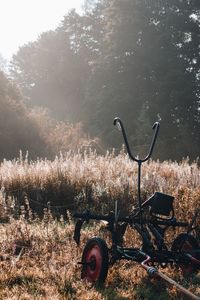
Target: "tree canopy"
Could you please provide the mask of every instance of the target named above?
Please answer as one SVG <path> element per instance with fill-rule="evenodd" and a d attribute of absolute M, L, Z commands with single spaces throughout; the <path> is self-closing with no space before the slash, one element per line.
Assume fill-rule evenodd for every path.
<path fill-rule="evenodd" d="M 99 136 L 107 147 L 118 147 L 121 143 L 120 135 L 112 128 L 112 118 L 119 115 L 125 123 L 131 142 L 143 151 L 152 133 L 150 126 L 160 116 L 162 120 L 162 130 L 156 155 L 162 159 L 178 159 L 188 155 L 193 158 L 199 155 L 200 139 L 199 131 L 200 127 L 200 92 L 199 88 L 200 76 L 199 48 L 200 32 L 200 2 L 196 0 L 122 0 L 99 0 L 94 2 L 85 1 L 85 12 L 79 15 L 74 9 L 65 16 L 60 26 L 54 31 L 44 33 L 36 41 L 23 46 L 12 59 L 11 73 L 32 106 L 37 105 L 48 107 L 58 119 L 74 122 L 81 121 L 88 132 L 95 136 Z"/>

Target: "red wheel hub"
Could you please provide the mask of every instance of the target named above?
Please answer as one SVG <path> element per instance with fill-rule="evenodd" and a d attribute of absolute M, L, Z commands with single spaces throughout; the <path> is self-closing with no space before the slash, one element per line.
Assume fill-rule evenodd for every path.
<path fill-rule="evenodd" d="M 91 249 L 90 248 L 86 254 L 86 260 L 85 262 L 87 266 L 86 267 L 85 276 L 86 274 L 86 279 L 91 282 L 95 282 L 99 277 L 101 271 L 102 263 L 102 257 L 101 252 L 98 246 L 99 245 L 94 245 Z"/>

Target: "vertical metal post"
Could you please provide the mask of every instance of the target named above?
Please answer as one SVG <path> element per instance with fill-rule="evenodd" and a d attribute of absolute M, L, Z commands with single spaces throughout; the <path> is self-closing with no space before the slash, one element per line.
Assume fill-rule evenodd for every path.
<path fill-rule="evenodd" d="M 138 160 L 138 202 L 140 214 L 140 224 L 142 224 L 142 213 L 141 198 L 141 169 L 142 161 L 140 160 Z"/>

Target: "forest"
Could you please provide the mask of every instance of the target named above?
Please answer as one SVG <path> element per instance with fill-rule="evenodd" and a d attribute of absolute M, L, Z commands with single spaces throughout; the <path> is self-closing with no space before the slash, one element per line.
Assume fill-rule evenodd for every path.
<path fill-rule="evenodd" d="M 155 153 L 154 158 L 180 160 L 184 157 L 195 159 L 199 156 L 200 138 L 200 51 L 199 47 L 200 33 L 200 2 L 196 0 L 154 0 L 108 0 L 89 1 L 85 2 L 84 10 L 81 14 L 73 10 L 65 14 L 58 27 L 54 30 L 42 33 L 37 40 L 24 45 L 13 56 L 8 69 L 3 68 L 3 62 L 1 58 L 0 89 L 1 116 L 0 121 L 1 146 L 0 158 L 12 158 L 19 154 L 19 150 L 28 151 L 31 158 L 42 157 L 52 158 L 60 151 L 75 150 L 79 148 L 96 147 L 101 154 L 114 148 L 121 150 L 122 140 L 112 124 L 114 116 L 121 117 L 128 132 L 128 136 L 136 154 L 145 153 L 152 136 L 151 124 L 161 119 L 161 131 Z"/>

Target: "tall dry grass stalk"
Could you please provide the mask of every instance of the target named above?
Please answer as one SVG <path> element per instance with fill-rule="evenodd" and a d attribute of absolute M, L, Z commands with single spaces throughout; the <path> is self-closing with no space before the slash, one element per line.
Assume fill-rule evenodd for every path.
<path fill-rule="evenodd" d="M 66 215 L 67 208 L 71 211 L 84 209 L 88 207 L 99 212 L 103 210 L 107 212 L 114 207 L 114 200 L 118 198 L 122 214 L 130 211 L 137 201 L 137 165 L 133 164 L 123 152 L 115 157 L 115 152 L 100 156 L 90 150 L 89 152 L 74 154 L 69 152 L 65 157 L 61 155 L 52 161 L 46 160 L 29 161 L 28 157 L 20 157 L 12 161 L 4 160 L 0 166 L 0 183 L 1 187 L 0 200 L 0 260 L 1 269 L 0 276 L 0 299 L 43 299 L 63 299 L 102 300 L 163 299 L 180 299 L 178 292 L 153 280 L 147 279 L 146 273 L 132 262 L 122 261 L 110 268 L 105 287 L 99 291 L 80 280 L 80 270 L 77 263 L 80 259 L 83 247 L 88 238 L 96 235 L 100 236 L 110 243 L 110 238 L 102 224 L 98 223 L 94 226 L 87 226 L 82 230 L 81 245 L 78 249 L 73 240 L 74 223 L 69 216 L 67 220 L 60 216 L 60 212 Z M 142 174 L 142 199 L 144 200 L 156 191 L 160 191 L 175 196 L 175 212 L 178 219 L 185 220 L 190 219 L 195 208 L 200 206 L 200 174 L 197 162 L 190 164 L 185 160 L 180 163 L 152 161 L 143 165 Z M 187 282 L 182 279 L 179 271 L 166 268 L 165 272 L 197 294 L 200 293 L 199 288 L 200 278 L 198 274 Z M 139 245 L 139 238 L 129 227 L 124 238 L 126 243 L 134 247 Z M 198 218 L 196 233 L 199 239 L 199 220 Z M 175 233 L 170 231 L 168 238 L 172 240 Z M 38 219 L 36 212 L 43 213 L 43 218 Z M 53 217 L 59 214 L 59 221 Z"/>
<path fill-rule="evenodd" d="M 137 203 L 137 165 L 131 162 L 127 156 L 123 152 L 117 156 L 113 153 L 108 153 L 104 156 L 97 155 L 95 152 L 89 151 L 88 152 L 75 154 L 68 152 L 64 158 L 62 154 L 52 161 L 46 160 L 29 161 L 28 157 L 22 157 L 22 155 L 17 159 L 10 161 L 5 159 L 0 166 L 0 182 L 1 190 L 3 194 L 14 198 L 16 206 L 24 205 L 24 198 L 29 198 L 31 208 L 37 208 L 43 210 L 49 201 L 51 206 L 57 206 L 58 212 L 68 209 L 72 210 L 76 209 L 77 205 L 82 209 L 89 205 L 94 209 L 99 210 L 108 210 L 113 209 L 115 199 L 119 199 L 119 203 L 124 211 L 129 211 L 133 205 Z M 144 200 L 156 191 L 163 192 L 175 196 L 175 208 L 180 216 L 189 217 L 194 207 L 200 206 L 200 173 L 197 161 L 190 164 L 185 160 L 180 163 L 167 161 L 161 163 L 158 161 L 152 161 L 143 164 L 142 173 L 142 199 Z"/>

